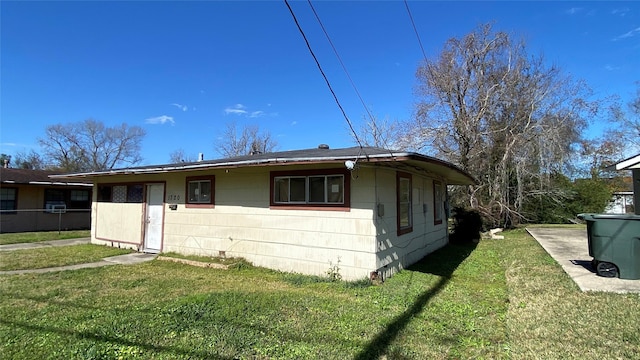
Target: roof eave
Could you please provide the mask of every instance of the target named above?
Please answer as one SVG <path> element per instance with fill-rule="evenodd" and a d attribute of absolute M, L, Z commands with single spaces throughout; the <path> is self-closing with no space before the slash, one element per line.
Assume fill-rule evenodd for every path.
<path fill-rule="evenodd" d="M 428 163 L 447 170 L 452 171 L 454 176 L 447 177 L 449 185 L 467 185 L 478 184 L 474 177 L 452 164 L 435 158 L 415 153 L 403 152 L 390 152 L 389 153 L 368 155 L 351 155 L 316 157 L 294 157 L 290 158 L 278 157 L 250 160 L 215 162 L 190 163 L 182 165 L 171 164 L 164 166 L 129 168 L 92 172 L 57 175 L 49 176 L 54 179 L 59 178 L 89 178 L 103 176 L 108 176 L 138 174 L 151 174 L 182 171 L 188 171 L 204 169 L 218 169 L 233 168 L 249 166 L 274 166 L 281 165 L 335 163 L 350 160 L 369 163 L 384 162 L 406 161 L 411 160 L 421 163 Z"/>
<path fill-rule="evenodd" d="M 613 164 L 607 167 L 606 170 L 610 171 L 615 170 L 629 170 L 636 169 L 640 168 L 640 154 L 637 155 L 629 158 L 628 158 L 619 162 L 615 164 Z"/>

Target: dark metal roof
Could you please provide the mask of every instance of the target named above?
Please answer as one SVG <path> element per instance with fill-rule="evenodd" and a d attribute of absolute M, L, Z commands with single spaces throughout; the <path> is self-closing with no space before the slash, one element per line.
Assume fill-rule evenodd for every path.
<path fill-rule="evenodd" d="M 90 186 L 91 182 L 79 180 L 80 181 L 70 182 L 54 180 L 48 176 L 53 175 L 57 175 L 61 172 L 54 171 L 8 168 L 0 168 L 0 182 L 3 184 L 18 184 L 41 185 L 55 185 L 78 186 Z"/>
<path fill-rule="evenodd" d="M 183 171 L 254 166 L 278 166 L 296 164 L 343 163 L 348 160 L 360 163 L 384 163 L 390 165 L 403 166 L 436 174 L 447 179 L 449 184 L 460 185 L 475 184 L 475 179 L 469 174 L 450 163 L 432 157 L 410 152 L 399 152 L 373 147 L 351 147 L 353 148 L 329 149 L 319 148 L 267 153 L 195 162 L 187 162 L 159 165 L 152 165 L 83 173 L 78 173 L 52 176 L 56 178 L 87 178 L 112 175 L 144 174 Z"/>

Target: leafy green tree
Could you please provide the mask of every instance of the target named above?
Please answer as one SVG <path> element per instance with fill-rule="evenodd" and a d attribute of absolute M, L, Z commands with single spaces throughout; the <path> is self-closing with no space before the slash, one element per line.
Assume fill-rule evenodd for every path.
<path fill-rule="evenodd" d="M 7 166 L 9 166 L 11 162 L 11 155 L 6 154 L 2 153 L 1 155 L 0 153 L 0 166 L 4 167 L 6 161 Z"/>
<path fill-rule="evenodd" d="M 575 193 L 575 195 L 569 203 L 569 208 L 573 214 L 584 213 L 602 213 L 611 200 L 612 198 L 613 190 L 611 184 L 599 178 L 593 179 L 579 179 L 575 181 L 573 186 Z"/>

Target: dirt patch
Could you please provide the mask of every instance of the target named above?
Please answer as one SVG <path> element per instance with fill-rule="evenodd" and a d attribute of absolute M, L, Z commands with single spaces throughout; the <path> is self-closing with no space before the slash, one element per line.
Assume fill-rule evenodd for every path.
<path fill-rule="evenodd" d="M 227 270 L 231 264 L 222 264 L 210 262 L 205 262 L 185 259 L 163 256 L 158 256 L 157 259 L 160 260 L 170 261 L 189 265 L 194 266 L 205 268 L 211 268 Z"/>

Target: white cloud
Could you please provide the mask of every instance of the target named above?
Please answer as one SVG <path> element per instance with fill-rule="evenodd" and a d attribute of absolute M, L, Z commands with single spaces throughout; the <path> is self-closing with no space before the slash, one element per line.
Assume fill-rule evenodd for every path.
<path fill-rule="evenodd" d="M 171 105 L 175 106 L 180 109 L 184 112 L 188 111 L 188 106 L 179 104 L 177 103 L 172 103 Z"/>
<path fill-rule="evenodd" d="M 616 41 L 622 39 L 633 37 L 640 34 L 640 27 L 638 27 L 626 33 L 616 37 L 611 40 Z"/>
<path fill-rule="evenodd" d="M 239 104 L 236 104 L 232 107 L 228 107 L 224 109 L 224 112 L 227 114 L 232 114 L 241 115 L 249 113 L 245 110 L 243 109 L 247 108 L 242 104 L 238 103 Z"/>
<path fill-rule="evenodd" d="M 223 112 L 228 115 L 230 114 L 234 115 L 243 116 L 249 118 L 256 118 L 268 116 L 269 117 L 274 117 L 278 116 L 278 112 L 268 112 L 261 110 L 255 110 L 249 109 L 244 105 L 239 103 L 232 106 L 226 107 Z M 272 104 L 267 104 L 268 108 Z"/>
<path fill-rule="evenodd" d="M 156 117 L 145 119 L 145 123 L 150 124 L 163 124 L 168 123 L 175 124 L 173 117 L 172 117 L 165 115 L 164 115 Z"/>
<path fill-rule="evenodd" d="M 582 11 L 584 9 L 577 7 L 572 7 L 564 12 L 570 15 L 574 15 Z"/>
<path fill-rule="evenodd" d="M 606 65 L 605 66 L 605 70 L 610 71 L 614 71 L 619 69 L 619 67 L 616 67 L 609 64 L 608 64 Z"/>
<path fill-rule="evenodd" d="M 245 114 L 248 112 L 246 111 L 241 109 L 227 108 L 223 111 L 227 114 L 239 114 L 237 115 Z"/>
<path fill-rule="evenodd" d="M 614 15 L 620 16 L 622 17 L 626 16 L 629 11 L 629 8 L 617 8 L 613 10 L 612 9 L 611 14 Z"/>

